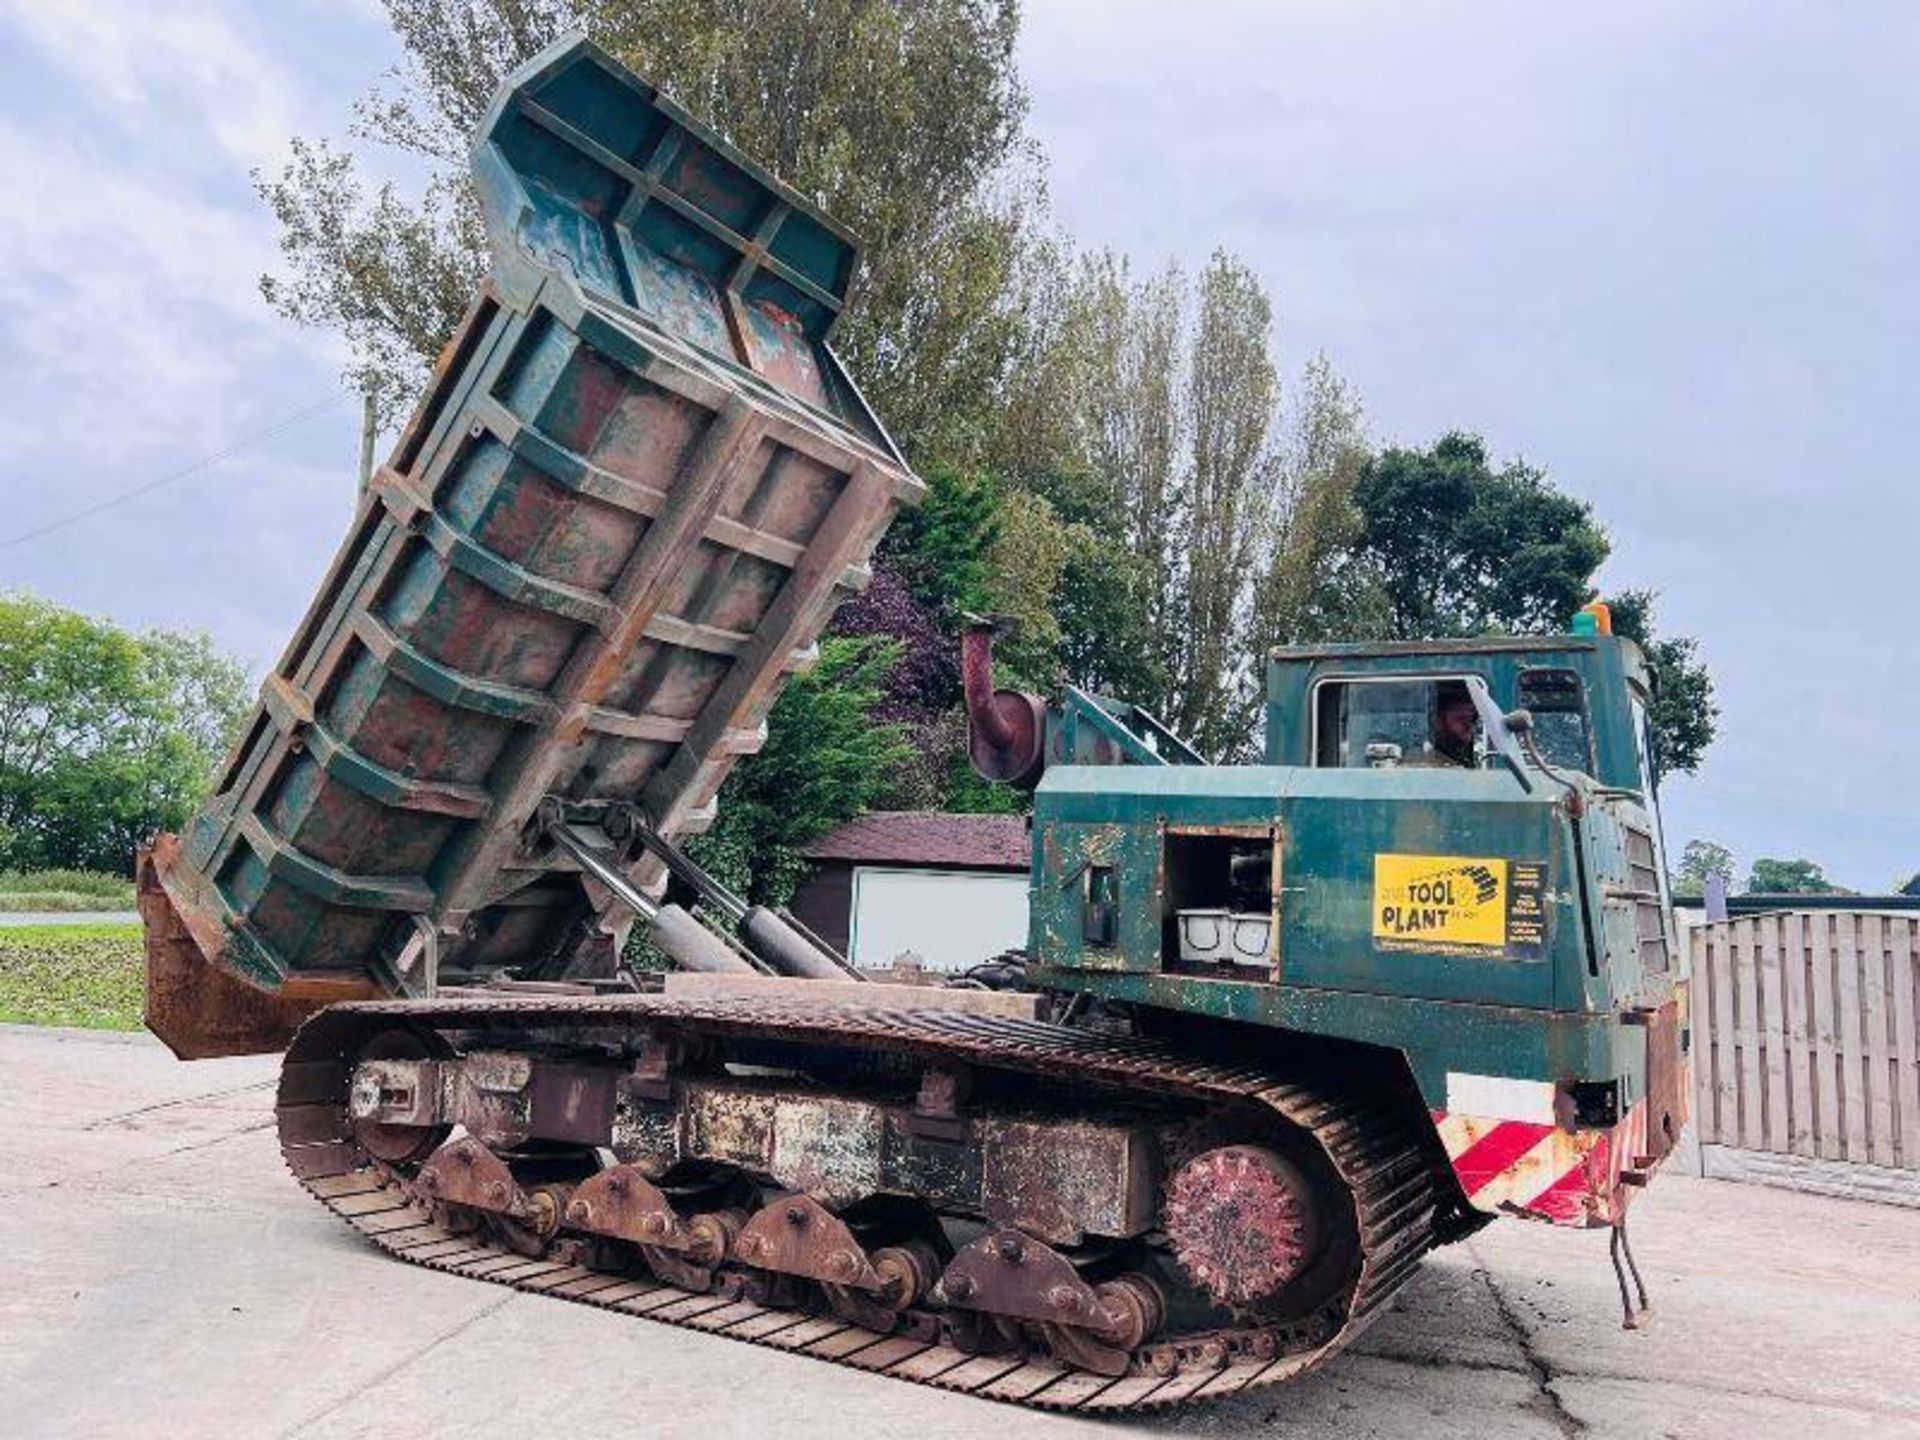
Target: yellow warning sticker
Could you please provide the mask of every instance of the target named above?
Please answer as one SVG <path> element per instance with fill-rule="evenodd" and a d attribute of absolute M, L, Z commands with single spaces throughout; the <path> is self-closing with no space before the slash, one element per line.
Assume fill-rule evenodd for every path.
<path fill-rule="evenodd" d="M 1501 858 L 1383 854 L 1375 855 L 1372 930 L 1373 938 L 1383 948 L 1501 950 L 1507 943 L 1509 884 L 1508 860 Z"/>

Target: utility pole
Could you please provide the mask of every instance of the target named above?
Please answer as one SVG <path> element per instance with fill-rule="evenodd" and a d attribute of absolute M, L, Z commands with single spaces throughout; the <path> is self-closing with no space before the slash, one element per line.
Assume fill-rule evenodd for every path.
<path fill-rule="evenodd" d="M 364 496 L 370 487 L 373 473 L 375 444 L 377 432 L 377 414 L 373 390 L 369 387 L 363 394 L 363 411 L 360 452 L 359 475 L 359 494 Z"/>

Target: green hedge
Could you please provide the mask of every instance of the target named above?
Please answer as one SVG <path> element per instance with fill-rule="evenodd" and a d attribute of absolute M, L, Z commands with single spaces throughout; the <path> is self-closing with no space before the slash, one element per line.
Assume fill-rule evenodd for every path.
<path fill-rule="evenodd" d="M 133 882 L 124 876 L 84 870 L 53 869 L 33 871 L 0 871 L 0 911 L 54 913 L 103 910 L 124 910 L 134 908 L 135 896 Z"/>

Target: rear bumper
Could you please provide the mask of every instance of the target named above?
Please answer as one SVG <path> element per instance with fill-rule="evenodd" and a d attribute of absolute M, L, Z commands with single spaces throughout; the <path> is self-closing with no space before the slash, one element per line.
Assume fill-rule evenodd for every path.
<path fill-rule="evenodd" d="M 1469 1205 L 1482 1213 L 1533 1219 L 1570 1227 L 1611 1226 L 1624 1218 L 1634 1193 L 1646 1184 L 1665 1156 L 1648 1153 L 1648 1103 L 1642 1099 L 1611 1129 L 1568 1132 L 1551 1123 L 1434 1111 L 1435 1124 Z"/>
<path fill-rule="evenodd" d="M 1645 1094 L 1609 1127 L 1575 1129 L 1565 1123 L 1573 1110 L 1565 1094 L 1546 1083 L 1450 1073 L 1447 1078 L 1447 1106 L 1432 1113 L 1441 1140 L 1469 1205 L 1482 1213 L 1513 1215 L 1574 1227 L 1605 1226 L 1622 1222 L 1635 1193 L 1645 1186 L 1673 1148 L 1688 1119 L 1691 1080 L 1686 1041 L 1686 992 L 1684 986 L 1663 1006 L 1629 1012 L 1630 1025 L 1644 1036 Z"/>

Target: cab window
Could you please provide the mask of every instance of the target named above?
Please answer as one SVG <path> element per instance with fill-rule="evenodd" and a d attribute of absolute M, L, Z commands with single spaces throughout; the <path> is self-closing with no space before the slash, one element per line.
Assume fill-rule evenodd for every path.
<path fill-rule="evenodd" d="M 1387 680 L 1359 679 L 1322 681 L 1315 689 L 1315 765 L 1325 768 L 1363 768 L 1395 765 L 1478 767 L 1485 752 L 1463 676 L 1434 676 Z"/>
<path fill-rule="evenodd" d="M 1551 766 L 1593 774 L 1592 743 L 1583 681 L 1578 673 L 1569 669 L 1523 669 L 1518 680 L 1517 704 L 1531 713 L 1534 722 L 1533 735 L 1540 752 Z"/>

